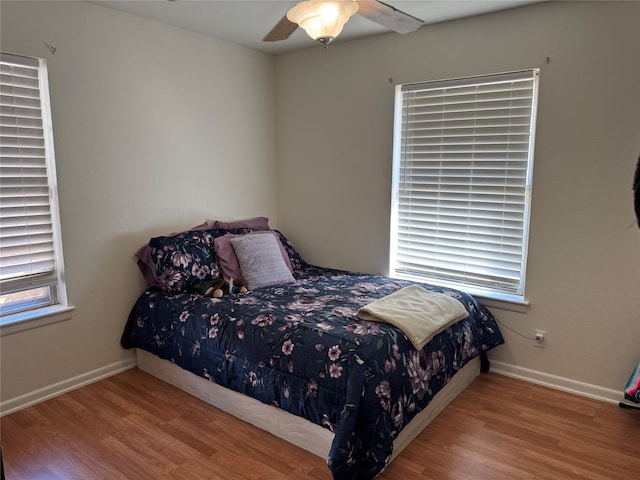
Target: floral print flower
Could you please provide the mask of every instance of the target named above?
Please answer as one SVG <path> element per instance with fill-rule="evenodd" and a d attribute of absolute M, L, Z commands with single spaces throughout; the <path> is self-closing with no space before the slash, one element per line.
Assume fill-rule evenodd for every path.
<path fill-rule="evenodd" d="M 341 352 L 342 354 L 340 347 L 337 345 L 333 345 L 335 346 L 330 347 L 328 351 L 328 356 L 330 360 L 334 362 L 338 360 L 340 358 Z"/>
<path fill-rule="evenodd" d="M 329 373 L 331 378 L 340 378 L 342 374 L 343 367 L 335 363 L 334 363 L 330 365 L 329 369 Z"/>
<path fill-rule="evenodd" d="M 396 370 L 396 362 L 394 358 L 389 358 L 389 357 L 384 360 L 385 372 L 390 374 L 395 372 Z"/>
<path fill-rule="evenodd" d="M 391 409 L 391 416 L 394 427 L 397 429 L 401 428 L 404 421 L 404 411 L 402 397 L 396 401 Z"/>
<path fill-rule="evenodd" d="M 429 381 L 432 375 L 431 364 L 427 360 L 423 349 L 419 352 L 413 349 L 412 349 L 409 355 L 407 365 L 407 371 L 412 387 L 413 394 L 415 394 L 418 399 L 422 400 L 425 396 L 429 389 Z"/>
<path fill-rule="evenodd" d="M 346 280 L 350 278 L 350 276 L 346 274 L 341 274 L 337 275 L 332 275 L 330 278 L 330 280 L 335 281 L 342 281 Z"/>
<path fill-rule="evenodd" d="M 465 357 L 472 357 L 478 355 L 478 350 L 474 343 L 474 337 L 470 327 L 467 323 L 463 328 L 463 336 L 464 336 L 463 340 L 462 353 Z"/>
<path fill-rule="evenodd" d="M 302 321 L 303 319 L 302 315 L 298 314 L 289 314 L 284 317 L 285 321 L 289 323 L 298 323 Z"/>
<path fill-rule="evenodd" d="M 308 294 L 315 295 L 319 293 L 320 291 L 318 288 L 314 287 L 308 287 L 302 286 L 298 288 L 294 291 L 298 294 Z"/>
<path fill-rule="evenodd" d="M 381 405 L 383 409 L 389 411 L 391 403 L 391 390 L 389 382 L 386 379 L 381 382 L 376 386 L 375 391 L 377 395 Z"/>
<path fill-rule="evenodd" d="M 329 302 L 340 301 L 342 297 L 338 294 L 327 294 L 317 297 L 316 298 L 320 301 L 321 301 L 326 304 L 331 303 Z"/>
<path fill-rule="evenodd" d="M 357 314 L 357 309 L 353 307 L 347 306 L 340 306 L 332 308 L 332 313 L 337 316 L 345 318 L 351 317 L 355 317 Z"/>
<path fill-rule="evenodd" d="M 232 297 L 232 299 L 233 303 L 239 305 L 256 305 L 260 303 L 260 301 L 258 298 L 248 295 L 236 295 Z"/>
<path fill-rule="evenodd" d="M 294 343 L 289 339 L 287 340 L 286 340 L 282 346 L 282 351 L 284 354 L 288 356 L 292 354 L 294 347 Z"/>
<path fill-rule="evenodd" d="M 380 330 L 379 325 L 373 322 L 365 321 L 360 321 L 360 322 L 346 326 L 348 332 L 356 335 L 380 335 Z"/>
<path fill-rule="evenodd" d="M 183 274 L 179 271 L 175 270 L 171 268 L 166 268 L 158 278 L 159 283 L 167 290 L 179 289 L 183 278 Z"/>
<path fill-rule="evenodd" d="M 392 353 L 395 359 L 398 360 L 401 358 L 401 355 L 399 347 L 397 344 L 393 344 L 392 349 Z"/>
<path fill-rule="evenodd" d="M 361 292 L 365 292 L 369 293 L 373 292 L 377 292 L 381 287 L 379 284 L 370 282 L 362 282 L 364 283 L 359 283 L 355 285 L 355 289 Z"/>
<path fill-rule="evenodd" d="M 445 357 L 442 351 L 438 350 L 431 353 L 431 369 L 433 375 L 437 375 L 445 370 Z"/>
<path fill-rule="evenodd" d="M 252 324 L 262 328 L 272 325 L 275 321 L 275 317 L 273 315 L 269 314 L 260 314 L 252 320 Z"/>
<path fill-rule="evenodd" d="M 183 311 L 180 315 L 179 317 L 179 321 L 182 322 L 186 322 L 189 316 L 190 315 L 188 311 Z"/>
<path fill-rule="evenodd" d="M 462 297 L 460 293 L 460 292 L 455 291 L 447 289 L 446 289 L 441 292 L 442 293 L 456 299 L 461 299 Z"/>
<path fill-rule="evenodd" d="M 192 255 L 181 251 L 176 251 L 171 255 L 171 259 L 172 263 L 175 267 L 179 267 L 186 268 L 192 261 Z"/>
<path fill-rule="evenodd" d="M 335 328 L 335 326 L 325 321 L 318 322 L 316 326 L 320 329 L 324 331 L 329 331 Z"/>
<path fill-rule="evenodd" d="M 411 380 L 413 392 L 421 401 L 427 393 L 431 393 L 429 382 L 433 376 L 443 372 L 445 368 L 445 360 L 444 353 L 439 350 L 428 353 L 423 350 L 419 351 L 412 350 L 408 359 L 407 372 Z"/>
<path fill-rule="evenodd" d="M 318 383 L 314 379 L 310 379 L 307 383 L 307 394 L 312 396 L 316 396 L 317 395 L 318 387 Z"/>
<path fill-rule="evenodd" d="M 330 420 L 328 416 L 325 414 L 323 414 L 322 419 L 322 426 L 328 429 L 332 432 L 335 433 L 336 428 L 336 424 Z"/>
<path fill-rule="evenodd" d="M 321 309 L 325 305 L 322 301 L 315 299 L 303 297 L 296 300 L 288 304 L 287 307 L 288 309 L 296 311 L 308 312 Z"/>
<path fill-rule="evenodd" d="M 212 244 L 214 239 L 213 235 L 209 232 L 207 232 L 205 231 L 202 235 L 202 239 L 205 244 L 210 245 Z"/>
<path fill-rule="evenodd" d="M 196 264 L 194 264 L 192 268 L 192 272 L 191 272 L 193 276 L 199 278 L 197 279 L 203 280 L 209 275 L 211 271 L 209 267 L 205 265 L 203 266 Z"/>

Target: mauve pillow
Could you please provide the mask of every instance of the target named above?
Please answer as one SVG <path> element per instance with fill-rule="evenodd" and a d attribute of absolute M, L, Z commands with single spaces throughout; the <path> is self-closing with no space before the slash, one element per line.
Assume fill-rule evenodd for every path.
<path fill-rule="evenodd" d="M 214 228 L 227 229 L 232 230 L 230 229 L 247 228 L 253 230 L 269 230 L 268 219 L 267 217 L 255 217 L 255 218 L 244 220 L 229 222 L 224 222 L 216 220 L 213 225 Z"/>
<path fill-rule="evenodd" d="M 280 248 L 280 243 L 274 235 L 266 234 L 244 235 L 232 238 L 230 240 L 241 268 L 242 276 L 247 283 L 249 289 L 253 289 L 268 286 L 296 282 L 284 260 Z"/>
<path fill-rule="evenodd" d="M 222 275 L 226 279 L 232 278 L 235 279 L 243 276 L 235 251 L 231 243 L 231 239 L 242 235 L 228 234 L 214 238 L 214 247 Z M 272 235 L 278 240 L 277 244 L 279 245 L 281 254 L 290 272 L 293 270 L 289 257 L 285 248 L 280 241 L 275 231 L 256 231 L 243 234 L 246 235 Z"/>
<path fill-rule="evenodd" d="M 135 256 L 137 259 L 137 265 L 142 274 L 146 281 L 148 286 L 161 286 L 155 273 L 155 265 L 151 257 L 151 249 L 147 243 L 136 252 Z"/>

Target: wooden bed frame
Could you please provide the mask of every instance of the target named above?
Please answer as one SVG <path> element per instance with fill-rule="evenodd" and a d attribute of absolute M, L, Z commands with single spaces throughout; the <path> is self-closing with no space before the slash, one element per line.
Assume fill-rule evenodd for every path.
<path fill-rule="evenodd" d="M 328 456 L 334 434 L 327 429 L 280 409 L 211 382 L 188 371 L 171 362 L 140 349 L 136 349 L 138 368 L 193 395 L 198 398 L 257 427 L 281 438 L 324 459 Z M 467 388 L 480 372 L 480 358 L 477 357 L 464 366 L 432 400 L 400 433 L 393 444 L 393 459 L 454 399 Z"/>

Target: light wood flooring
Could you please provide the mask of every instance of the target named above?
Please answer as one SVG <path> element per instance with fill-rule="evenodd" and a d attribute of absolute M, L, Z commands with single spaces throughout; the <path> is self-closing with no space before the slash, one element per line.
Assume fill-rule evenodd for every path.
<path fill-rule="evenodd" d="M 7 480 L 134 479 L 281 480 L 332 479 L 323 460 L 232 417 L 149 375 L 134 369 L 1 418 L 0 431 Z M 640 470 L 640 413 L 490 373 L 483 374 L 401 453 L 379 478 L 386 480 L 412 480 L 593 479 L 609 480 L 638 478 Z"/>

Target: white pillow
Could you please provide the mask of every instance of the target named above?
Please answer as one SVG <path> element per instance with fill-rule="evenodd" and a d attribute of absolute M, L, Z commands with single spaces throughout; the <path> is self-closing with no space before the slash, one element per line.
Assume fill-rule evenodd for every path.
<path fill-rule="evenodd" d="M 243 235 L 230 240 L 237 257 L 241 272 L 250 289 L 279 284 L 291 283 L 296 282 L 284 260 L 276 238 L 272 233 L 268 232 L 264 234 Z"/>

